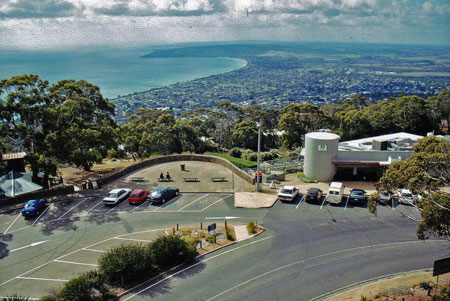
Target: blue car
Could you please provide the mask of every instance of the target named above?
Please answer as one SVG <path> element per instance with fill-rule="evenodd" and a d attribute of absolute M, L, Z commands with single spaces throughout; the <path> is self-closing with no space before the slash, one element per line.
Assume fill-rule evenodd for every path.
<path fill-rule="evenodd" d="M 45 210 L 46 204 L 47 203 L 46 199 L 38 199 L 36 200 L 31 200 L 26 203 L 24 207 L 21 211 L 22 212 L 22 216 L 32 216 L 39 215 Z"/>
<path fill-rule="evenodd" d="M 174 187 L 158 187 L 148 196 L 151 202 L 162 202 L 163 204 L 170 198 L 179 194 L 179 189 Z"/>

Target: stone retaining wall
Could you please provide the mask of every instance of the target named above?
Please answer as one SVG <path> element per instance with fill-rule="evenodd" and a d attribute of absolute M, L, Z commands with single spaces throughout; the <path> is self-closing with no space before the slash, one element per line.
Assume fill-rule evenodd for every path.
<path fill-rule="evenodd" d="M 173 155 L 154 158 L 142 161 L 124 168 L 123 169 L 101 179 L 101 184 L 103 185 L 114 181 L 126 175 L 134 172 L 140 169 L 146 168 L 158 164 L 176 161 L 196 161 L 216 163 L 233 170 L 235 174 L 251 184 L 253 184 L 253 178 L 251 176 L 235 166 L 227 160 L 219 157 L 202 155 L 188 154 L 183 154 L 181 155 Z M 64 186 L 31 192 L 8 198 L 0 199 L 0 205 L 10 205 L 20 203 L 27 200 L 32 199 L 54 196 L 58 195 L 67 194 L 74 192 L 74 186 Z"/>

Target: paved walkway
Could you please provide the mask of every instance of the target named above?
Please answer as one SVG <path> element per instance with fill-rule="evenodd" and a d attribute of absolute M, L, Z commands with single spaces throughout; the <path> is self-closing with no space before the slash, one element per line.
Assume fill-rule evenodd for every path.
<path fill-rule="evenodd" d="M 234 226 L 234 228 L 236 236 L 236 241 L 241 241 L 249 238 L 253 235 L 249 235 L 248 233 L 247 226 L 245 225 L 237 225 L 239 226 Z"/>

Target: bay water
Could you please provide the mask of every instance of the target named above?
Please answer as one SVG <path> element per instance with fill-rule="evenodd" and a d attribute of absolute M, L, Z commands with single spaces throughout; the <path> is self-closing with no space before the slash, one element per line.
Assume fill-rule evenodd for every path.
<path fill-rule="evenodd" d="M 245 61 L 230 58 L 212 57 L 155 58 L 140 58 L 151 51 L 151 48 L 116 48 L 112 49 L 90 49 L 43 51 L 17 50 L 0 50 L 0 79 L 9 78 L 16 75 L 27 74 L 37 74 L 40 78 L 53 83 L 63 79 L 85 80 L 100 87 L 102 93 L 105 97 L 114 98 L 120 95 L 125 95 L 203 77 L 234 70 L 245 66 Z"/>

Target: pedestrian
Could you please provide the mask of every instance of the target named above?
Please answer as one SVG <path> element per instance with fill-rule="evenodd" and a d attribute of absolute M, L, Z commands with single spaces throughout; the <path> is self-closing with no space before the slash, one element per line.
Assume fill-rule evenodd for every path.
<path fill-rule="evenodd" d="M 162 171 L 160 174 L 160 180 L 163 180 L 164 179 L 164 175 Z"/>
<path fill-rule="evenodd" d="M 170 181 L 171 179 L 169 172 L 167 171 L 166 175 L 166 179 Z"/>

